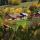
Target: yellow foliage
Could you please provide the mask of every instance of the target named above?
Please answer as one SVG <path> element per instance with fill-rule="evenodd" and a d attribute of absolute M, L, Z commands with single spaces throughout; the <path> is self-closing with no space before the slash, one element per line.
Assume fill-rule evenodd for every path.
<path fill-rule="evenodd" d="M 0 9 L 0 13 L 3 13 L 3 9 L 1 7 Z"/>
<path fill-rule="evenodd" d="M 1 11 L 0 11 L 1 14 L 3 12 Z"/>
<path fill-rule="evenodd" d="M 9 8 L 8 7 L 4 9 L 4 13 L 9 12 Z"/>
<path fill-rule="evenodd" d="M 40 2 L 39 4 L 37 3 L 32 3 L 32 6 L 40 7 Z"/>
<path fill-rule="evenodd" d="M 39 3 L 37 7 L 40 7 L 40 3 Z"/>
<path fill-rule="evenodd" d="M 3 10 L 5 14 L 6 12 L 11 13 L 21 13 L 23 11 L 22 8 L 18 8 L 14 9 L 16 8 L 13 8 L 9 7 L 11 8 L 8 7 Z"/>
<path fill-rule="evenodd" d="M 17 13 L 21 13 L 23 11 L 22 8 L 18 8 L 14 11 Z"/>
<path fill-rule="evenodd" d="M 32 3 L 32 6 L 36 6 L 36 8 L 38 3 Z"/>
<path fill-rule="evenodd" d="M 32 12 L 28 9 L 27 8 L 27 13 L 30 14 Z"/>
<path fill-rule="evenodd" d="M 16 8 L 10 8 L 10 13 L 14 13 L 15 9 Z"/>

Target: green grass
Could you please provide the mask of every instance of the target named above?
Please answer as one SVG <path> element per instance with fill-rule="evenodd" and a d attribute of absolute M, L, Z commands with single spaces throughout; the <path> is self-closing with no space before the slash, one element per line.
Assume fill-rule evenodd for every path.
<path fill-rule="evenodd" d="M 2 17 L 1 19 L 0 17 L 0 27 L 2 25 L 3 21 Z"/>
<path fill-rule="evenodd" d="M 26 26 L 27 28 L 30 24 L 30 21 L 26 20 L 20 20 L 16 22 L 18 27 L 21 25 L 24 27 Z"/>

